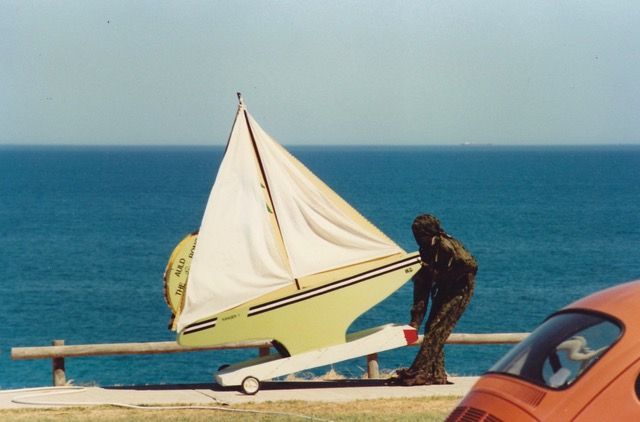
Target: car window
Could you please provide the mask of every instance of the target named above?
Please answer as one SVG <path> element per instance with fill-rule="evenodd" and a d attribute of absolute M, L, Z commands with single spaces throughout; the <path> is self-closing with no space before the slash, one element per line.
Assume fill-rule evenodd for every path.
<path fill-rule="evenodd" d="M 489 372 L 500 372 L 516 376 L 546 387 L 556 389 L 566 388 L 572 384 L 595 363 L 620 336 L 622 331 L 618 323 L 602 315 L 583 312 L 561 312 L 550 317 L 522 342 L 515 347 L 491 368 Z"/>

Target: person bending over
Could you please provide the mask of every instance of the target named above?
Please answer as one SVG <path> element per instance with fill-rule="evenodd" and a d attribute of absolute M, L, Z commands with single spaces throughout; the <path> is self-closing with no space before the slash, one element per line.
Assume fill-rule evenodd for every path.
<path fill-rule="evenodd" d="M 441 227 L 439 220 L 434 216 L 426 214 L 417 217 L 413 222 L 412 230 L 417 243 L 422 261 L 422 268 L 414 275 L 413 305 L 411 309 L 411 326 L 418 329 L 423 321 L 430 296 L 432 300 L 430 312 L 425 327 L 425 332 L 422 344 L 411 366 L 407 369 L 398 370 L 396 382 L 403 385 L 448 384 L 444 358 L 444 344 L 470 301 L 474 289 L 477 264 L 474 258 L 459 241 L 447 234 Z"/>

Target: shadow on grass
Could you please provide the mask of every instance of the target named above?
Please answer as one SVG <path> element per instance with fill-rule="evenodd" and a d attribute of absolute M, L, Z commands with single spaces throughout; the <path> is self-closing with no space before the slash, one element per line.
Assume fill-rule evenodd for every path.
<path fill-rule="evenodd" d="M 298 381 L 265 381 L 261 382 L 260 390 L 281 390 L 304 389 L 333 388 L 362 387 L 376 387 L 387 386 L 388 380 L 382 379 L 343 379 L 339 380 L 320 380 Z M 239 386 L 230 386 L 224 387 L 216 383 L 203 383 L 201 384 L 171 384 L 149 385 L 117 386 L 109 386 L 101 388 L 115 390 L 146 390 L 151 391 L 174 390 L 192 390 L 196 389 L 218 391 L 234 391 L 238 390 Z"/>

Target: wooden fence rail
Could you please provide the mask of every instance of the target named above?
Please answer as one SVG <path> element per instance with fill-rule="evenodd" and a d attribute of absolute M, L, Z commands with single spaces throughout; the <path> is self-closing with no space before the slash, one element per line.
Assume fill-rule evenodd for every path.
<path fill-rule="evenodd" d="M 53 386 L 66 385 L 66 377 L 64 365 L 64 358 L 72 357 L 117 355 L 132 354 L 161 354 L 213 350 L 257 348 L 261 357 L 268 353 L 272 343 L 268 341 L 251 341 L 204 347 L 186 347 L 171 341 L 161 342 L 149 342 L 127 343 L 72 345 L 65 345 L 63 340 L 54 340 L 52 346 L 20 347 L 11 348 L 11 356 L 13 360 L 46 359 L 52 359 Z M 523 340 L 530 333 L 494 333 L 486 334 L 454 333 L 447 339 L 447 344 L 481 345 L 486 344 L 515 344 Z M 379 378 L 377 353 L 367 356 L 368 378 Z M 417 342 L 411 345 L 419 345 L 423 339 L 421 335 Z"/>

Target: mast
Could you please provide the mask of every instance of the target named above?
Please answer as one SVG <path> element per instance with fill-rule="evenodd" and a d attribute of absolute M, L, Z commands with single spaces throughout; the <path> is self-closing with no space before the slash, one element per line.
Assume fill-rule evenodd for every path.
<path fill-rule="evenodd" d="M 281 256 L 290 274 L 293 274 L 291 267 L 289 255 L 287 251 L 276 209 L 274 205 L 273 199 L 262 159 L 255 138 L 254 134 L 241 93 L 237 92 L 239 107 L 242 110 L 249 133 L 259 170 L 262 183 L 264 187 L 267 204 L 267 209 L 273 218 L 274 224 L 274 233 L 277 239 Z M 301 289 L 298 280 L 292 276 L 298 289 Z"/>

